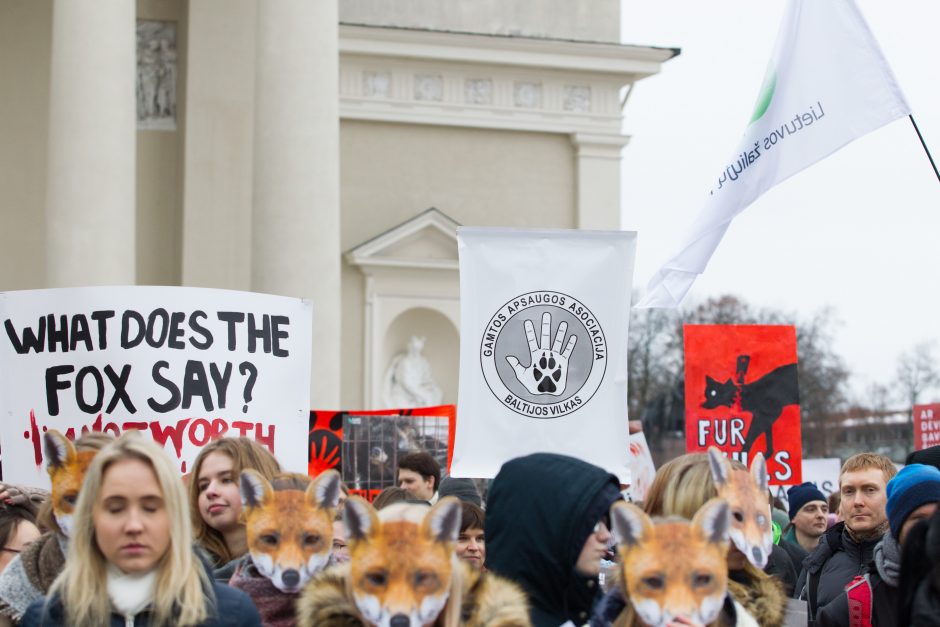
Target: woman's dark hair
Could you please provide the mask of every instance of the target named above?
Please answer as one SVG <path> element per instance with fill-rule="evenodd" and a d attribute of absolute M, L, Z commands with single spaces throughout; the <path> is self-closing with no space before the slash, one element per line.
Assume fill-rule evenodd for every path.
<path fill-rule="evenodd" d="M 940 513 L 940 509 L 929 519 L 920 521 L 909 531 L 901 548 L 901 558 L 898 585 L 897 611 L 898 625 L 911 625 L 913 601 L 918 588 L 922 581 L 929 580 L 929 585 L 940 595 L 940 565 L 936 565 L 935 558 L 940 546 L 930 547 L 931 540 L 940 541 Z M 933 529 L 933 534 L 929 533 Z"/>
<path fill-rule="evenodd" d="M 460 531 L 462 533 L 469 529 L 476 529 L 485 530 L 485 515 L 484 510 L 472 503 L 465 501 L 460 501 L 462 519 L 461 520 Z"/>
<path fill-rule="evenodd" d="M 23 521 L 27 521 L 36 525 L 36 513 L 30 509 L 17 505 L 9 505 L 0 508 L 0 548 L 5 548 L 8 542 L 14 537 L 19 526 Z"/>
<path fill-rule="evenodd" d="M 376 510 L 380 510 L 395 503 L 407 501 L 411 498 L 407 491 L 397 486 L 390 486 L 381 491 L 371 503 Z"/>

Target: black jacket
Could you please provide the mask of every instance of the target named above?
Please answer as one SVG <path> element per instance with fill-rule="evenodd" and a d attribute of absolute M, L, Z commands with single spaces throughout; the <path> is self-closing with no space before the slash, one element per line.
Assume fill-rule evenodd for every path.
<path fill-rule="evenodd" d="M 213 581 L 212 585 L 216 601 L 209 619 L 203 623 L 201 627 L 261 627 L 260 617 L 254 604 L 244 592 Z M 64 609 L 58 596 L 54 596 L 47 607 L 44 599 L 34 602 L 27 610 L 20 623 L 21 627 L 66 627 Z M 134 616 L 133 627 L 151 627 L 151 613 L 146 610 Z M 109 627 L 126 627 L 128 624 L 122 615 L 112 613 Z"/>
<path fill-rule="evenodd" d="M 784 536 L 777 546 L 788 554 L 798 576 L 802 569 L 803 562 L 810 553 L 800 545 L 790 541 Z"/>
<path fill-rule="evenodd" d="M 874 548 L 880 538 L 858 543 L 848 535 L 844 522 L 840 522 L 829 529 L 822 537 L 818 546 L 804 561 L 804 565 L 796 586 L 798 598 L 808 600 L 808 612 L 810 620 L 814 620 L 821 608 L 843 595 L 845 586 L 858 575 L 866 574 L 872 561 Z"/>
<path fill-rule="evenodd" d="M 781 582 L 785 593 L 788 598 L 793 595 L 799 570 L 787 551 L 779 545 L 772 545 L 772 550 L 767 563 L 763 569 L 765 573 L 774 577 Z"/>
<path fill-rule="evenodd" d="M 581 550 L 596 524 L 608 513 L 610 505 L 621 497 L 617 478 L 597 467 L 573 458 L 552 454 L 540 453 L 512 460 L 504 464 L 491 486 L 487 506 L 487 569 L 524 587 L 531 604 L 531 617 L 534 627 L 557 627 L 569 620 L 580 626 L 587 622 L 599 592 L 598 577 L 585 577 L 575 572 L 575 565 Z"/>

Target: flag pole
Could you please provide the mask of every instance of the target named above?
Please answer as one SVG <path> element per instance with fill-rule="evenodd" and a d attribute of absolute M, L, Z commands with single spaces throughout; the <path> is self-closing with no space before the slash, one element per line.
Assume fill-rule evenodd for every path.
<path fill-rule="evenodd" d="M 940 181 L 940 173 L 929 150 L 912 114 L 909 114 L 909 117 L 925 152 L 929 160 L 938 181 Z"/>

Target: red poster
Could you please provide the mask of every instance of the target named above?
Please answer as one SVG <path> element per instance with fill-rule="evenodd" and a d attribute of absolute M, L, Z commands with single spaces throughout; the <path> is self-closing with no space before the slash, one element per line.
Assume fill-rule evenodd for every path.
<path fill-rule="evenodd" d="M 936 445 L 940 445 L 940 403 L 920 405 L 913 405 L 914 443 L 914 450 L 921 450 Z"/>
<path fill-rule="evenodd" d="M 339 470 L 350 491 L 371 501 L 383 488 L 395 483 L 395 466 L 398 453 L 417 449 L 426 450 L 439 458 L 442 467 L 449 468 L 453 449 L 456 408 L 453 404 L 431 407 L 362 411 L 333 411 L 311 410 L 309 417 L 308 442 L 308 475 L 315 476 L 327 469 Z M 378 430 L 375 423 L 368 418 L 388 418 L 378 422 Z"/>
<path fill-rule="evenodd" d="M 712 444 L 731 457 L 749 465 L 753 455 L 761 451 L 767 460 L 771 485 L 801 484 L 802 455 L 795 327 L 772 325 L 684 325 L 685 372 L 686 438 L 688 452 L 704 451 Z"/>

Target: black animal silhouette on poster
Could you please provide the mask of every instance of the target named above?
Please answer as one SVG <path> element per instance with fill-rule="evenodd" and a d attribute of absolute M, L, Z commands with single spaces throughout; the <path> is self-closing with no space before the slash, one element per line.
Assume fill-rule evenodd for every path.
<path fill-rule="evenodd" d="M 766 450 L 764 454 L 766 459 L 771 459 L 773 455 L 773 426 L 780 417 L 785 407 L 799 404 L 798 372 L 796 363 L 785 364 L 776 368 L 754 381 L 745 382 L 746 375 L 750 359 L 750 355 L 741 355 L 737 357 L 736 382 L 729 378 L 724 384 L 706 375 L 705 400 L 701 407 L 708 409 L 715 409 L 719 407 L 733 407 L 737 400 L 742 411 L 751 413 L 752 417 L 743 446 L 743 451 L 747 453 L 749 460 L 754 442 L 762 435 L 766 435 Z"/>

